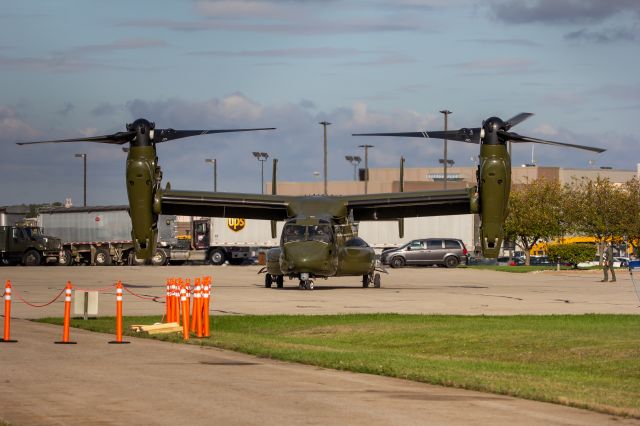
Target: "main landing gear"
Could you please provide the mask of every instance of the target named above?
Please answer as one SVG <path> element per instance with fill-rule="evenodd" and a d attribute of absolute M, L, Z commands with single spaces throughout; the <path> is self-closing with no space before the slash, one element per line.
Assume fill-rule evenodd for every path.
<path fill-rule="evenodd" d="M 284 279 L 283 275 L 277 275 L 275 276 L 268 273 L 266 274 L 265 275 L 265 287 L 270 289 L 274 281 L 276 284 L 277 288 L 283 288 L 284 280 Z"/>
<path fill-rule="evenodd" d="M 380 288 L 381 284 L 381 277 L 379 273 L 374 273 L 376 274 L 371 274 L 363 275 L 362 278 L 362 284 L 363 288 L 368 288 L 370 284 L 373 284 L 374 289 L 375 288 Z"/>

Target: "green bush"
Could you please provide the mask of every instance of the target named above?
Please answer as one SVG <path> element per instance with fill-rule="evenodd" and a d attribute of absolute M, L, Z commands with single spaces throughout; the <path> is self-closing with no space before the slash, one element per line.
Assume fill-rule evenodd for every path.
<path fill-rule="evenodd" d="M 563 262 L 567 262 L 573 264 L 574 266 L 581 262 L 591 261 L 595 258 L 596 252 L 596 246 L 592 244 L 558 244 L 548 246 L 548 257 L 551 261 L 556 262 L 560 261 Z"/>

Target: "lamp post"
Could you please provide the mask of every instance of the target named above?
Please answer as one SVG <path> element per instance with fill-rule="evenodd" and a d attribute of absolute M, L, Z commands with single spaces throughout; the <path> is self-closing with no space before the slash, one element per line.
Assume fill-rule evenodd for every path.
<path fill-rule="evenodd" d="M 439 158 L 439 163 L 444 165 L 446 171 L 447 168 L 448 170 L 448 167 L 453 167 L 454 163 L 455 163 L 454 160 L 449 159 L 445 159 L 441 158 L 440 160 Z M 446 184 L 447 174 L 444 174 L 445 184 L 445 190 L 446 188 Z"/>
<path fill-rule="evenodd" d="M 253 156 L 259 160 L 261 164 L 261 194 L 264 194 L 264 162 L 269 158 L 269 154 L 265 152 L 252 152 Z"/>
<path fill-rule="evenodd" d="M 354 181 L 357 181 L 357 168 L 358 164 L 362 161 L 361 157 L 357 156 L 352 156 L 348 155 L 350 156 L 345 156 L 345 158 L 348 162 L 352 164 L 354 168 Z"/>
<path fill-rule="evenodd" d="M 217 159 L 213 159 L 207 158 L 206 160 L 205 158 L 205 163 L 211 163 L 213 166 L 213 176 L 214 192 L 217 192 Z"/>
<path fill-rule="evenodd" d="M 447 189 L 447 170 L 448 166 L 447 155 L 447 140 L 445 137 L 444 142 L 444 159 L 443 163 L 444 167 L 444 189 Z M 446 132 L 448 129 L 448 115 L 452 113 L 451 111 L 445 109 L 440 111 L 440 113 L 444 114 L 444 131 Z"/>
<path fill-rule="evenodd" d="M 323 146 L 324 162 L 324 195 L 328 195 L 327 184 L 327 126 L 332 124 L 326 121 L 323 121 L 319 123 L 319 124 L 323 125 L 324 129 L 324 142 Z"/>
<path fill-rule="evenodd" d="M 364 178 L 365 184 L 365 194 L 369 193 L 368 192 L 368 182 L 369 178 L 368 163 L 368 149 L 373 147 L 375 146 L 371 145 L 366 144 L 364 145 L 360 145 L 357 147 L 364 148 L 365 156 L 365 174 Z"/>
<path fill-rule="evenodd" d="M 87 154 L 83 153 L 84 154 L 75 154 L 75 157 L 79 158 L 83 158 L 84 168 L 84 195 L 83 206 L 86 207 L 87 205 Z"/>

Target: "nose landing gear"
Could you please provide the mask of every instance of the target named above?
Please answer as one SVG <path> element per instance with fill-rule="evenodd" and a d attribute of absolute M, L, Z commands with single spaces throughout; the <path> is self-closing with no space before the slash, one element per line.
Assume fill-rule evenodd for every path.
<path fill-rule="evenodd" d="M 301 289 L 312 290 L 314 289 L 314 284 L 313 280 L 309 279 L 305 280 L 300 280 L 299 284 L 299 288 Z"/>

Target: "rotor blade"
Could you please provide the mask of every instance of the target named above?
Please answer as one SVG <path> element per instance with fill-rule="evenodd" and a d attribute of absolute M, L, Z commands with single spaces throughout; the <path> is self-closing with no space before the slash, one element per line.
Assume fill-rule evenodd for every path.
<path fill-rule="evenodd" d="M 114 134 L 91 137 L 77 138 L 68 139 L 52 140 L 41 141 L 25 142 L 17 142 L 18 145 L 38 144 L 45 143 L 75 142 L 92 142 L 96 143 L 119 144 L 123 144 L 128 142 L 135 137 L 136 132 L 130 131 L 132 132 L 118 132 Z"/>
<path fill-rule="evenodd" d="M 166 129 L 155 129 L 155 134 L 154 139 L 156 143 L 168 141 L 193 136 L 220 133 L 253 131 L 262 130 L 273 130 L 276 128 L 261 128 L 239 129 L 211 130 L 175 130 L 171 128 Z"/>
<path fill-rule="evenodd" d="M 411 137 L 429 138 L 453 140 L 458 141 L 478 144 L 480 140 L 480 128 L 463 128 L 458 130 L 440 131 L 409 132 L 391 133 L 366 133 L 352 134 L 352 136 L 388 136 Z"/>
<path fill-rule="evenodd" d="M 534 115 L 533 113 L 527 113 L 523 112 L 523 113 L 518 114 L 505 122 L 507 129 L 511 129 L 510 128 L 515 126 L 518 124 Z"/>
<path fill-rule="evenodd" d="M 499 131 L 499 136 L 505 140 L 509 140 L 516 143 L 537 143 L 550 145 L 557 146 L 561 146 L 574 148 L 586 150 L 599 153 L 606 151 L 606 149 L 581 145 L 564 143 L 534 138 L 520 135 L 516 133 L 501 131 Z"/>

